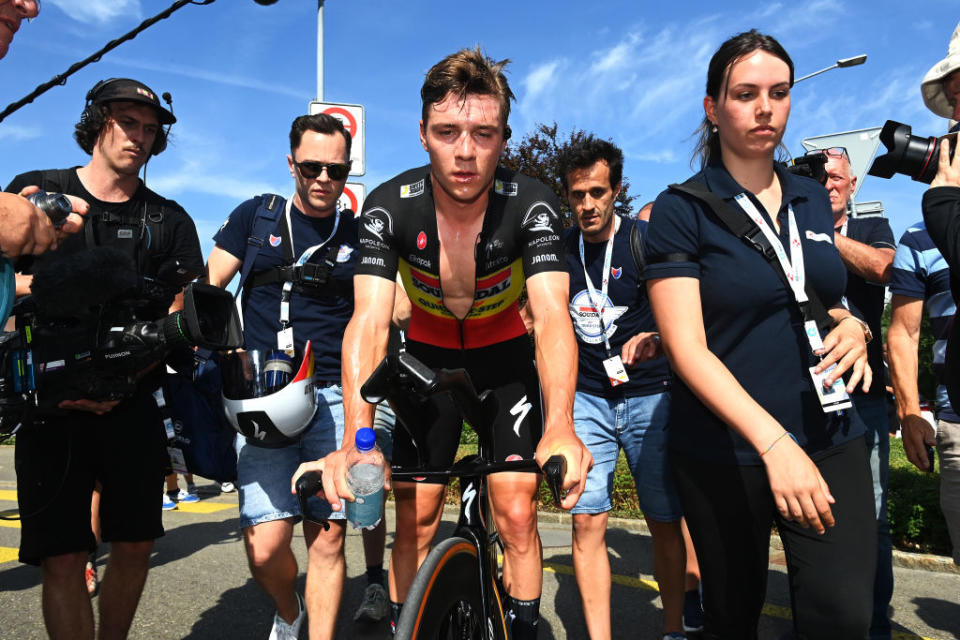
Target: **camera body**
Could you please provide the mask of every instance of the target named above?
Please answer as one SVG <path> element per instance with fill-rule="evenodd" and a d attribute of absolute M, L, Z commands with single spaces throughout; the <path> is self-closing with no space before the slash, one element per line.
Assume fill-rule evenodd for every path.
<path fill-rule="evenodd" d="M 97 310 L 66 317 L 51 315 L 28 296 L 15 306 L 16 330 L 0 336 L 0 433 L 8 433 L 19 423 L 29 419 L 65 414 L 58 406 L 64 400 L 121 400 L 133 395 L 140 377 L 148 368 L 160 361 L 169 350 L 179 347 L 198 347 L 216 350 L 234 349 L 243 345 L 242 329 L 232 295 L 222 289 L 204 284 L 189 284 L 184 291 L 184 308 L 158 320 L 148 321 L 136 320 L 134 310 L 138 304 L 150 304 L 154 296 L 170 297 L 177 289 L 155 282 L 139 289 L 134 299 L 123 297 L 99 306 Z"/>
<path fill-rule="evenodd" d="M 796 175 L 810 178 L 817 181 L 822 185 L 826 185 L 827 174 L 825 166 L 827 159 L 826 154 L 822 152 L 804 154 L 784 163 L 787 170 Z"/>

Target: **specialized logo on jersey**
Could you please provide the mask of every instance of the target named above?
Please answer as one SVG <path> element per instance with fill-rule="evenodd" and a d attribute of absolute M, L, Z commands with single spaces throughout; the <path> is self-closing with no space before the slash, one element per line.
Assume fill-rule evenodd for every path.
<path fill-rule="evenodd" d="M 388 211 L 380 206 L 363 212 L 363 228 L 381 241 L 384 241 L 384 233 L 392 235 L 393 231 L 393 221 Z"/>
<path fill-rule="evenodd" d="M 613 267 L 611 267 L 611 274 L 614 279 L 619 279 L 622 275 L 623 270 L 622 267 L 617 268 Z"/>
<path fill-rule="evenodd" d="M 497 194 L 508 196 L 516 196 L 518 193 L 518 184 L 514 182 L 505 182 L 499 179 L 496 179 L 494 185 L 494 189 Z"/>
<path fill-rule="evenodd" d="M 269 243 L 272 247 L 276 247 L 280 246 L 282 242 L 282 238 L 280 236 L 276 236 L 270 233 L 269 238 Z"/>
<path fill-rule="evenodd" d="M 420 231 L 417 237 L 416 242 L 418 250 L 422 250 L 426 247 L 427 241 L 426 235 L 424 231 Z"/>
<path fill-rule="evenodd" d="M 400 198 L 410 198 L 418 196 L 424 192 L 425 186 L 425 180 L 423 179 L 411 184 L 401 185 L 400 190 Z"/>
<path fill-rule="evenodd" d="M 574 296 L 569 305 L 569 311 L 578 337 L 584 342 L 590 344 L 598 344 L 603 342 L 603 335 L 600 324 L 600 316 L 593 304 L 588 290 L 583 289 Z M 611 339 L 617 329 L 616 320 L 628 310 L 628 306 L 614 306 L 608 296 L 604 300 L 602 305 L 602 317 L 607 339 Z"/>
<path fill-rule="evenodd" d="M 545 202 L 539 201 L 532 204 L 527 211 L 523 219 L 521 227 L 529 231 L 537 231 L 548 232 L 555 231 L 551 223 L 557 217 L 555 211 Z"/>

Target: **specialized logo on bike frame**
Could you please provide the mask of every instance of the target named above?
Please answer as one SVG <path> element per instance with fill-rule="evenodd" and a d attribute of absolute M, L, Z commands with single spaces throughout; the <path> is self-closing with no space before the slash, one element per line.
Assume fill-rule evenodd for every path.
<path fill-rule="evenodd" d="M 392 218 L 387 210 L 381 207 L 377 207 L 363 212 L 364 227 L 368 232 L 376 236 L 379 240 L 384 241 L 383 233 L 393 234 L 393 227 Z"/>
<path fill-rule="evenodd" d="M 522 227 L 530 231 L 537 231 L 550 232 L 555 230 L 550 222 L 558 216 L 546 202 L 542 201 L 537 201 L 529 207 L 522 221 Z"/>
<path fill-rule="evenodd" d="M 401 185 L 400 190 L 400 198 L 411 198 L 423 194 L 425 187 L 425 179 L 421 179 L 418 181 L 411 184 Z"/>
<path fill-rule="evenodd" d="M 603 342 L 603 334 L 600 324 L 600 316 L 592 301 L 588 290 L 583 289 L 574 296 L 569 305 L 569 310 L 577 336 L 587 344 L 598 344 Z M 602 317 L 607 339 L 611 339 L 617 329 L 616 320 L 628 310 L 628 306 L 614 306 L 608 295 L 602 302 Z"/>

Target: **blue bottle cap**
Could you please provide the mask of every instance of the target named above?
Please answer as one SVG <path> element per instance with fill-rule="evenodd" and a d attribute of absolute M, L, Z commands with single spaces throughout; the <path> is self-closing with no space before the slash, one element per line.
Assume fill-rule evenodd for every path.
<path fill-rule="evenodd" d="M 356 448 L 360 451 L 368 451 L 373 449 L 376 444 L 376 438 L 374 430 L 371 428 L 361 428 L 356 433 L 355 442 Z"/>

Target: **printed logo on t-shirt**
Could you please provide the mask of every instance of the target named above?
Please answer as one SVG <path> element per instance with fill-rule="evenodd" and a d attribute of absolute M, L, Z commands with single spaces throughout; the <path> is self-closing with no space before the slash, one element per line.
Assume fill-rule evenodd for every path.
<path fill-rule="evenodd" d="M 350 257 L 354 250 L 352 246 L 345 244 L 341 244 L 339 248 L 336 260 L 339 263 L 344 263 L 349 261 Z"/>
<path fill-rule="evenodd" d="M 279 247 L 283 239 L 279 236 L 275 236 L 270 234 L 269 238 L 269 242 L 272 247 Z"/>
<path fill-rule="evenodd" d="M 556 214 L 550 206 L 545 202 L 539 201 L 532 204 L 527 211 L 521 224 L 522 228 L 532 231 L 537 231 L 550 232 L 554 230 L 550 222 L 556 217 Z"/>
<path fill-rule="evenodd" d="M 833 243 L 833 239 L 830 234 L 822 233 L 818 233 L 808 230 L 805 233 L 807 239 L 812 241 Z"/>
<path fill-rule="evenodd" d="M 618 267 L 611 267 L 611 274 L 614 279 L 620 279 L 621 276 L 623 271 L 622 267 L 616 268 Z"/>
<path fill-rule="evenodd" d="M 400 198 L 412 198 L 421 195 L 424 191 L 425 187 L 425 183 L 424 179 L 423 179 L 411 184 L 401 185 L 400 194 Z"/>
<path fill-rule="evenodd" d="M 603 342 L 603 335 L 600 324 L 600 315 L 597 311 L 592 301 L 588 290 L 584 289 L 574 295 L 569 305 L 569 310 L 577 337 L 587 344 L 598 344 Z M 617 330 L 616 320 L 628 310 L 628 306 L 614 306 L 608 295 L 604 300 L 602 306 L 602 317 L 607 339 L 611 339 Z"/>
<path fill-rule="evenodd" d="M 377 207 L 363 212 L 364 225 L 364 229 L 384 242 L 384 233 L 393 234 L 392 218 L 387 210 L 381 207 Z"/>

